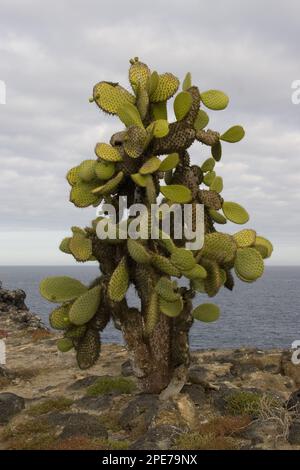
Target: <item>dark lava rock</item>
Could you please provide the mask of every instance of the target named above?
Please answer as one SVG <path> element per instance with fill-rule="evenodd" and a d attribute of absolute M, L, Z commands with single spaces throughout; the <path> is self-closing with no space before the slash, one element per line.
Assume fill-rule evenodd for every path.
<path fill-rule="evenodd" d="M 5 424 L 9 422 L 11 418 L 12 418 L 17 414 L 25 408 L 25 402 L 24 398 L 17 395 L 13 393 L 0 393 L 0 424 Z"/>
<path fill-rule="evenodd" d="M 107 438 L 108 435 L 106 429 L 97 416 L 94 416 L 87 413 L 51 413 L 45 418 L 48 423 L 55 426 L 63 426 L 62 432 L 60 436 L 62 438 L 69 438 L 69 437 L 81 435 L 99 438 Z"/>
<path fill-rule="evenodd" d="M 76 401 L 75 404 L 80 408 L 90 410 L 104 410 L 108 407 L 109 407 L 112 401 L 112 396 L 110 395 L 106 394 L 99 396 L 95 397 L 85 396 Z"/>
<path fill-rule="evenodd" d="M 288 438 L 289 443 L 293 445 L 300 445 L 300 419 L 298 420 L 293 421 L 289 429 L 289 433 Z"/>
<path fill-rule="evenodd" d="M 200 406 L 205 404 L 207 400 L 207 397 L 205 393 L 205 390 L 201 385 L 197 384 L 186 384 L 182 389 L 181 393 L 186 393 L 189 397 L 194 403 L 196 405 Z"/>
<path fill-rule="evenodd" d="M 101 376 L 91 375 L 81 379 L 80 379 L 74 382 L 74 383 L 67 387 L 68 390 L 74 390 L 72 391 L 81 390 L 82 388 L 86 388 L 95 383 L 100 377 Z"/>
<path fill-rule="evenodd" d="M 130 446 L 129 450 L 169 450 L 176 440 L 179 435 L 183 433 L 181 429 L 174 426 L 166 425 L 162 425 L 150 429 Z"/>
<path fill-rule="evenodd" d="M 143 423 L 145 427 L 148 427 L 158 408 L 159 401 L 158 396 L 147 394 L 143 394 L 134 399 L 135 400 L 130 401 L 122 413 L 119 419 L 119 423 L 122 428 L 128 430 L 133 429 L 139 422 L 139 424 Z"/>
<path fill-rule="evenodd" d="M 133 370 L 132 365 L 130 360 L 126 360 L 121 366 L 121 372 L 122 376 L 126 377 L 134 375 L 133 374 Z"/>

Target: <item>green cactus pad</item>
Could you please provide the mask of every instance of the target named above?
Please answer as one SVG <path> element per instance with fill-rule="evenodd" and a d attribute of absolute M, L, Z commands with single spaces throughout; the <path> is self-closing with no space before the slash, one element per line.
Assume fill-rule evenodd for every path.
<path fill-rule="evenodd" d="M 185 186 L 181 185 L 170 185 L 166 186 L 162 186 L 160 187 L 160 191 L 164 196 L 166 198 L 174 203 L 187 203 L 191 201 L 192 197 L 192 195 L 190 189 Z"/>
<path fill-rule="evenodd" d="M 153 178 L 151 175 L 147 175 L 146 186 L 146 191 L 147 199 L 149 204 L 155 204 L 156 200 L 156 188 L 154 183 Z"/>
<path fill-rule="evenodd" d="M 75 206 L 80 207 L 87 207 L 96 203 L 98 199 L 98 197 L 94 194 L 92 192 L 98 184 L 93 182 L 89 183 L 80 182 L 73 186 L 71 191 L 70 194 L 70 200 Z"/>
<path fill-rule="evenodd" d="M 236 255 L 237 250 L 237 246 L 234 239 L 231 235 L 223 233 L 217 232 L 213 232 L 205 235 L 204 245 L 201 251 L 201 257 L 208 258 L 216 261 L 220 263 L 229 263 L 233 261 Z"/>
<path fill-rule="evenodd" d="M 153 173 L 158 170 L 161 164 L 161 162 L 159 158 L 157 157 L 151 157 L 143 164 L 139 170 L 139 173 L 143 175 L 145 175 Z"/>
<path fill-rule="evenodd" d="M 250 247 L 254 245 L 256 240 L 256 233 L 254 230 L 250 229 L 245 229 L 240 231 L 233 235 L 234 239 L 236 243 L 239 248 Z"/>
<path fill-rule="evenodd" d="M 99 195 L 110 194 L 114 192 L 124 177 L 124 174 L 121 170 L 118 174 L 108 181 L 103 185 L 93 189 L 92 193 L 95 194 Z"/>
<path fill-rule="evenodd" d="M 71 323 L 69 319 L 69 314 L 70 306 L 68 305 L 62 305 L 62 306 L 55 308 L 51 313 L 49 317 L 49 322 L 52 328 L 56 329 L 57 330 L 63 330 L 67 329 L 70 325 Z"/>
<path fill-rule="evenodd" d="M 169 171 L 175 168 L 178 164 L 180 159 L 178 153 L 173 153 L 169 155 L 161 162 L 161 163 L 159 167 L 159 171 L 163 171 L 164 172 Z"/>
<path fill-rule="evenodd" d="M 183 81 L 182 88 L 183 91 L 185 91 L 189 89 L 192 85 L 192 79 L 191 74 L 192 73 L 188 72 L 185 77 Z"/>
<path fill-rule="evenodd" d="M 147 309 L 146 315 L 145 332 L 146 336 L 148 336 L 152 333 L 156 326 L 158 322 L 159 318 L 158 297 L 157 293 L 155 291 L 151 294 L 149 303 Z"/>
<path fill-rule="evenodd" d="M 172 302 L 167 301 L 164 299 L 160 297 L 159 300 L 159 308 L 162 313 L 169 317 L 176 317 L 182 312 L 183 308 L 183 301 L 181 295 L 178 299 Z"/>
<path fill-rule="evenodd" d="M 216 176 L 212 182 L 210 186 L 210 190 L 215 191 L 218 193 L 221 193 L 223 189 L 223 181 L 222 177 Z"/>
<path fill-rule="evenodd" d="M 175 98 L 174 103 L 174 111 L 176 118 L 177 121 L 181 121 L 187 114 L 190 110 L 192 105 L 192 98 L 191 94 L 185 91 L 181 91 Z"/>
<path fill-rule="evenodd" d="M 210 172 L 206 173 L 203 179 L 203 182 L 205 185 L 210 187 L 212 183 L 216 177 L 216 175 L 215 171 L 208 171 Z"/>
<path fill-rule="evenodd" d="M 161 101 L 163 102 L 153 103 L 152 102 L 151 108 L 151 112 L 154 119 L 155 120 L 167 120 L 168 118 L 167 106 L 167 102 L 165 101 Z"/>
<path fill-rule="evenodd" d="M 205 322 L 212 322 L 217 321 L 220 315 L 220 310 L 218 306 L 214 304 L 210 303 L 207 303 L 200 305 L 193 310 L 192 314 L 194 318 L 200 321 Z"/>
<path fill-rule="evenodd" d="M 209 212 L 210 217 L 214 220 L 213 221 L 219 224 L 225 224 L 227 223 L 227 219 L 220 213 L 217 211 L 213 209 L 210 209 Z"/>
<path fill-rule="evenodd" d="M 66 178 L 68 182 L 71 186 L 74 186 L 79 180 L 79 166 L 77 166 L 72 168 L 67 172 Z"/>
<path fill-rule="evenodd" d="M 86 325 L 76 326 L 73 325 L 68 328 L 64 335 L 65 338 L 72 338 L 76 339 L 80 338 L 85 334 L 87 327 Z"/>
<path fill-rule="evenodd" d="M 92 253 L 92 243 L 90 239 L 86 237 L 79 233 L 75 233 L 71 239 L 70 242 L 70 248 L 71 252 L 77 261 L 83 262 L 88 260 L 91 257 Z"/>
<path fill-rule="evenodd" d="M 175 251 L 176 247 L 176 246 L 171 238 L 167 235 L 160 231 L 160 237 L 158 241 L 161 246 L 162 246 L 171 254 Z"/>
<path fill-rule="evenodd" d="M 137 60 L 132 59 L 132 64 L 129 70 L 129 80 L 134 91 L 136 92 L 138 86 L 145 88 L 147 85 L 151 75 L 151 72 L 148 66 L 138 60 Z"/>
<path fill-rule="evenodd" d="M 204 173 L 208 172 L 212 172 L 214 169 L 216 161 L 211 157 L 207 159 L 206 159 L 203 164 L 202 163 L 201 169 Z"/>
<path fill-rule="evenodd" d="M 229 100 L 228 96 L 224 93 L 220 91 L 216 90 L 208 90 L 208 91 L 201 93 L 201 100 L 206 107 L 213 110 L 222 110 L 226 108 L 228 104 Z"/>
<path fill-rule="evenodd" d="M 146 174 L 145 176 L 138 173 L 131 175 L 131 179 L 135 182 L 134 183 L 141 187 L 146 187 L 148 178 Z"/>
<path fill-rule="evenodd" d="M 176 301 L 179 297 L 180 299 L 180 294 L 174 291 L 174 286 L 172 281 L 166 277 L 161 277 L 155 286 L 155 290 L 160 297 L 169 302 L 171 302 Z"/>
<path fill-rule="evenodd" d="M 265 238 L 261 236 L 257 236 L 255 242 L 255 247 L 261 254 L 263 258 L 269 258 L 272 254 L 273 250 L 273 246 L 271 242 Z"/>
<path fill-rule="evenodd" d="M 221 160 L 222 154 L 222 147 L 221 142 L 218 142 L 211 147 L 211 152 L 213 157 L 217 162 Z"/>
<path fill-rule="evenodd" d="M 98 178 L 102 180 L 106 180 L 111 179 L 115 172 L 115 164 L 111 162 L 103 161 L 99 161 L 101 162 L 97 162 L 94 168 L 95 173 Z"/>
<path fill-rule="evenodd" d="M 259 252 L 254 248 L 239 248 L 236 257 L 234 267 L 237 274 L 242 278 L 248 281 L 254 281 L 261 277 L 264 271 L 264 264 L 263 259 Z"/>
<path fill-rule="evenodd" d="M 167 101 L 169 99 L 175 94 L 178 89 L 179 85 L 179 80 L 172 74 L 170 73 L 160 74 L 157 86 L 155 90 L 150 97 L 151 102 L 154 103 L 163 101 Z"/>
<path fill-rule="evenodd" d="M 128 156 L 132 158 L 138 158 L 142 153 L 147 146 L 148 142 L 148 137 L 147 133 L 145 129 L 137 126 L 130 126 L 127 130 L 126 139 L 124 143 L 124 149 Z"/>
<path fill-rule="evenodd" d="M 194 122 L 194 128 L 196 131 L 204 129 L 208 124 L 209 122 L 209 117 L 205 111 L 203 110 L 199 110 L 196 118 Z"/>
<path fill-rule="evenodd" d="M 157 254 L 153 254 L 151 258 L 151 262 L 154 267 L 160 271 L 170 276 L 180 277 L 181 273 L 179 269 L 175 267 L 169 259 L 163 256 Z"/>
<path fill-rule="evenodd" d="M 141 118 L 140 114 L 137 108 L 134 104 L 127 102 L 128 103 L 124 103 L 118 108 L 117 113 L 120 119 L 124 124 L 127 127 L 133 126 L 137 126 L 143 128 L 144 128 Z"/>
<path fill-rule="evenodd" d="M 67 338 L 61 338 L 57 340 L 57 347 L 60 352 L 67 352 L 73 348 L 73 343 L 71 339 Z"/>
<path fill-rule="evenodd" d="M 238 126 L 238 125 L 230 128 L 224 133 L 220 136 L 220 139 L 227 142 L 234 143 L 238 142 L 244 138 L 245 132 L 242 126 Z"/>
<path fill-rule="evenodd" d="M 159 76 L 157 72 L 158 71 L 153 71 L 151 74 L 150 78 L 148 82 L 148 93 L 150 97 L 155 91 L 158 85 L 159 80 Z"/>
<path fill-rule="evenodd" d="M 129 286 L 129 274 L 127 268 L 126 258 L 124 256 L 114 271 L 110 279 L 108 286 L 108 295 L 111 300 L 116 302 L 120 302 L 124 298 Z"/>
<path fill-rule="evenodd" d="M 77 353 L 76 357 L 79 368 L 84 370 L 89 368 L 94 365 L 98 358 L 100 353 L 100 346 L 101 346 L 99 334 L 97 330 L 90 327 L 86 332 L 84 336 L 80 340 L 77 349 Z"/>
<path fill-rule="evenodd" d="M 199 278 L 191 280 L 191 288 L 195 290 L 196 292 L 205 293 L 206 293 L 205 287 L 204 284 L 204 280 Z"/>
<path fill-rule="evenodd" d="M 191 251 L 184 248 L 176 248 L 171 255 L 171 262 L 180 270 L 184 271 L 188 271 L 194 268 L 196 264 L 196 262 L 192 252 Z"/>
<path fill-rule="evenodd" d="M 169 130 L 169 125 L 167 120 L 161 119 L 157 119 L 159 120 L 154 121 L 153 134 L 155 137 L 160 138 L 164 137 L 168 134 Z"/>
<path fill-rule="evenodd" d="M 84 160 L 79 166 L 78 175 L 81 180 L 85 182 L 89 182 L 93 180 L 95 177 L 95 167 L 98 161 L 94 160 Z"/>
<path fill-rule="evenodd" d="M 101 292 L 101 286 L 96 286 L 83 294 L 75 300 L 70 309 L 69 314 L 69 318 L 72 323 L 77 326 L 80 326 L 85 324 L 93 318 L 99 306 L 101 298 L 100 294 Z"/>
<path fill-rule="evenodd" d="M 87 287 L 83 285 L 80 281 L 66 276 L 54 276 L 52 277 L 48 277 L 42 280 L 40 284 L 40 291 L 41 295 L 49 301 L 57 303 L 61 303 L 70 301 L 75 299 L 82 294 L 87 291 Z"/>
<path fill-rule="evenodd" d="M 67 254 L 71 254 L 70 245 L 71 237 L 65 237 L 61 242 L 59 246 L 60 251 Z"/>
<path fill-rule="evenodd" d="M 101 82 L 96 84 L 93 90 L 93 99 L 100 108 L 105 112 L 112 114 L 117 114 L 118 109 L 122 104 L 127 103 L 135 103 L 135 97 L 125 89 L 118 84 L 114 84 L 107 82 Z"/>
<path fill-rule="evenodd" d="M 95 153 L 97 157 L 105 161 L 114 162 L 122 161 L 122 158 L 118 150 L 114 147 L 108 144 L 104 143 L 97 143 L 95 149 Z"/>
<path fill-rule="evenodd" d="M 205 280 L 204 279 L 204 284 L 205 290 L 208 296 L 211 297 L 215 296 L 218 292 L 222 285 L 222 279 L 220 271 L 220 269 L 217 262 L 213 260 L 206 260 L 202 259 L 201 262 L 205 268 L 207 272 L 207 276 Z"/>
<path fill-rule="evenodd" d="M 249 215 L 247 211 L 241 206 L 238 204 L 234 202 L 223 202 L 222 209 L 224 214 L 227 219 L 234 223 L 239 224 L 244 224 L 248 222 L 249 220 Z"/>
<path fill-rule="evenodd" d="M 185 271 L 187 270 L 182 271 L 182 274 L 187 278 L 192 280 L 195 279 L 204 279 L 207 277 L 207 273 L 205 269 L 205 268 L 198 264 L 197 264 L 190 270 Z"/>
<path fill-rule="evenodd" d="M 127 241 L 127 245 L 128 251 L 132 259 L 138 263 L 143 264 L 147 264 L 151 262 L 151 255 L 147 249 L 139 242 L 133 239 L 129 238 Z"/>

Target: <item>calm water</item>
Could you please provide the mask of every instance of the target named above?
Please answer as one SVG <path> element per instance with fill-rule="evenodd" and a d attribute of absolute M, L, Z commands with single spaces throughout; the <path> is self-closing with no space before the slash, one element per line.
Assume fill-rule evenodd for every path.
<path fill-rule="evenodd" d="M 233 293 L 224 289 L 217 295 L 213 301 L 219 304 L 222 310 L 221 316 L 217 323 L 207 324 L 195 322 L 190 334 L 191 344 L 192 349 L 205 348 L 230 348 L 244 346 L 258 347 L 264 349 L 279 347 L 280 348 L 289 348 L 292 342 L 296 339 L 300 340 L 300 267 L 268 267 L 266 271 L 264 277 L 254 284 L 247 284 L 237 281 L 235 289 Z M 83 282 L 87 283 L 97 276 L 98 271 L 96 267 L 79 266 L 37 267 L 0 267 L 0 279 L 5 287 L 10 289 L 21 288 L 27 293 L 27 306 L 48 324 L 48 314 L 53 306 L 40 297 L 38 287 L 40 280 L 49 275 L 67 275 L 78 278 Z M 110 325 L 103 334 L 103 340 L 107 342 L 122 342 L 121 334 Z M 138 299 L 132 289 L 129 294 L 129 305 L 138 305 Z M 207 297 L 199 294 L 198 301 L 207 301 Z"/>

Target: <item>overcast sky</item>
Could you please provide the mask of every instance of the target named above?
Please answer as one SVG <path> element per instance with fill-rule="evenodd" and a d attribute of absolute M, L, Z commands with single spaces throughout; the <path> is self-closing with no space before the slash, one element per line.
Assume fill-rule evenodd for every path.
<path fill-rule="evenodd" d="M 188 70 L 192 73 L 193 83 L 203 91 L 210 88 L 222 89 L 231 97 L 228 108 L 221 112 L 211 112 L 210 128 L 222 131 L 235 124 L 242 124 L 246 131 L 246 138 L 238 144 L 223 144 L 223 158 L 216 170 L 224 179 L 224 199 L 242 203 L 252 215 L 248 225 L 270 239 L 276 248 L 271 264 L 300 264 L 299 234 L 300 230 L 300 105 L 291 104 L 292 82 L 300 78 L 299 39 L 300 1 L 287 0 L 283 3 L 271 1 L 221 1 L 177 0 L 144 2 L 140 1 L 62 0 L 0 0 L 0 79 L 7 84 L 7 104 L 0 106 L 0 152 L 1 160 L 0 183 L 1 193 L 0 216 L 0 264 L 67 264 L 72 262 L 69 256 L 59 252 L 57 248 L 60 239 L 68 234 L 70 225 L 86 225 L 94 216 L 94 209 L 77 209 L 68 201 L 69 187 L 64 178 L 68 169 L 84 159 L 93 158 L 93 149 L 96 142 L 109 140 L 111 134 L 121 126 L 115 117 L 107 117 L 88 101 L 94 84 L 100 80 L 119 81 L 127 87 L 128 60 L 137 55 L 154 70 L 172 72 L 182 80 Z M 195 142 L 191 150 L 194 163 L 201 162 L 209 155 L 209 149 Z M 237 230 L 235 226 L 227 225 L 228 231 Z"/>

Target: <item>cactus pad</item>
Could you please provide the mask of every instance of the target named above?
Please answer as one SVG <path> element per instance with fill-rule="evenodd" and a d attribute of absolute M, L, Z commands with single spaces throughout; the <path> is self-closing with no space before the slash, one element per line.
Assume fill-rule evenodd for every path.
<path fill-rule="evenodd" d="M 169 155 L 161 162 L 161 163 L 159 167 L 159 171 L 163 171 L 164 172 L 169 171 L 173 169 L 178 165 L 179 161 L 179 157 L 178 153 L 173 153 Z"/>
<path fill-rule="evenodd" d="M 174 111 L 176 118 L 177 121 L 181 121 L 187 114 L 189 112 L 192 105 L 192 98 L 191 94 L 185 91 L 181 91 L 176 97 L 174 101 Z"/>
<path fill-rule="evenodd" d="M 216 90 L 208 90 L 208 91 L 201 93 L 201 100 L 206 107 L 213 110 L 222 110 L 226 108 L 228 104 L 229 100 L 228 96 L 224 93 L 220 91 Z"/>
<path fill-rule="evenodd" d="M 245 132 L 242 126 L 240 126 L 236 125 L 238 126 L 233 126 L 220 136 L 220 139 L 227 142 L 234 143 L 238 142 L 244 138 Z"/>
<path fill-rule="evenodd" d="M 61 242 L 59 246 L 60 251 L 67 254 L 71 254 L 70 245 L 70 243 L 71 237 L 65 237 Z"/>
<path fill-rule="evenodd" d="M 124 298 L 129 286 L 129 274 L 127 268 L 126 258 L 124 256 L 114 271 L 110 279 L 108 286 L 108 295 L 111 300 L 116 302 L 120 302 Z"/>
<path fill-rule="evenodd" d="M 145 334 L 148 336 L 152 333 L 154 329 L 158 322 L 159 318 L 158 297 L 157 293 L 154 290 L 151 295 L 149 303 L 147 309 L 146 315 Z"/>
<path fill-rule="evenodd" d="M 196 118 L 194 122 L 194 128 L 196 131 L 204 129 L 207 126 L 209 122 L 209 118 L 206 112 L 202 110 L 199 110 Z"/>
<path fill-rule="evenodd" d="M 93 189 L 92 193 L 95 194 L 99 195 L 110 194 L 114 192 L 124 177 L 124 174 L 121 170 L 118 174 L 101 186 L 99 186 Z"/>
<path fill-rule="evenodd" d="M 194 318 L 203 322 L 211 322 L 215 321 L 219 318 L 220 314 L 220 310 L 218 306 L 214 304 L 210 303 L 207 303 L 200 305 L 193 310 L 192 314 Z"/>
<path fill-rule="evenodd" d="M 191 87 L 192 85 L 192 79 L 191 74 L 192 73 L 188 72 L 185 77 L 183 81 L 182 88 L 183 91 L 185 91 Z"/>
<path fill-rule="evenodd" d="M 98 178 L 102 180 L 107 180 L 111 178 L 114 175 L 115 171 L 115 167 L 114 163 L 105 161 L 99 161 L 101 162 L 97 162 L 94 168 L 95 173 Z"/>
<path fill-rule="evenodd" d="M 96 84 L 93 90 L 93 98 L 97 105 L 105 112 L 112 114 L 117 114 L 118 109 L 122 104 L 127 103 L 135 103 L 135 97 L 130 93 L 122 87 L 120 85 L 107 82 L 101 82 Z"/>
<path fill-rule="evenodd" d="M 205 269 L 205 268 L 198 264 L 197 264 L 190 270 L 186 271 L 182 271 L 182 274 L 189 279 L 193 280 L 194 279 L 204 279 L 207 277 L 207 273 Z"/>
<path fill-rule="evenodd" d="M 69 312 L 70 306 L 68 305 L 63 305 L 59 307 L 58 307 L 52 311 L 49 317 L 49 321 L 52 328 L 59 330 L 63 330 L 67 329 L 70 325 L 71 323 L 69 319 Z"/>
<path fill-rule="evenodd" d="M 160 168 L 161 163 L 160 159 L 157 157 L 151 157 L 143 164 L 139 170 L 139 173 L 143 175 L 145 175 L 153 173 L 158 170 L 159 166 Z"/>
<path fill-rule="evenodd" d="M 139 242 L 133 239 L 129 238 L 127 241 L 127 245 L 128 251 L 132 259 L 138 263 L 143 264 L 145 264 L 150 263 L 151 259 L 151 255 L 150 254 L 144 246 Z"/>
<path fill-rule="evenodd" d="M 85 160 L 80 164 L 78 172 L 78 175 L 81 180 L 85 182 L 89 182 L 93 180 L 95 177 L 95 167 L 97 162 L 94 160 Z"/>
<path fill-rule="evenodd" d="M 76 357 L 79 368 L 86 369 L 94 365 L 98 358 L 100 353 L 100 339 L 99 334 L 97 330 L 90 327 L 86 332 L 84 336 L 80 340 L 77 349 L 77 353 Z"/>
<path fill-rule="evenodd" d="M 201 169 L 204 173 L 213 171 L 215 166 L 215 160 L 211 157 L 207 159 L 206 159 L 203 164 L 202 163 Z"/>
<path fill-rule="evenodd" d="M 234 223 L 239 224 L 244 224 L 248 222 L 249 220 L 249 215 L 248 213 L 243 207 L 236 203 L 232 202 L 223 202 L 222 209 L 224 214 L 227 219 Z"/>
<path fill-rule="evenodd" d="M 60 352 L 67 352 L 73 348 L 73 343 L 71 339 L 67 338 L 60 338 L 57 342 L 57 347 Z"/>
<path fill-rule="evenodd" d="M 269 258 L 271 255 L 273 251 L 273 246 L 271 242 L 265 238 L 261 236 L 257 236 L 255 242 L 255 248 L 261 253 L 263 258 Z"/>
<path fill-rule="evenodd" d="M 177 248 L 171 255 L 171 262 L 180 270 L 184 271 L 188 271 L 194 268 L 196 264 L 196 262 L 192 252 L 191 251 L 184 248 Z"/>
<path fill-rule="evenodd" d="M 71 186 L 74 186 L 79 180 L 79 166 L 77 166 L 72 168 L 67 172 L 66 178 L 68 182 Z"/>
<path fill-rule="evenodd" d="M 183 185 L 168 185 L 166 186 L 161 186 L 160 189 L 161 192 L 165 197 L 166 198 L 174 203 L 187 203 L 191 201 L 192 197 L 192 195 L 190 189 Z"/>
<path fill-rule="evenodd" d="M 210 190 L 215 191 L 218 193 L 221 193 L 223 189 L 223 181 L 222 177 L 216 176 L 212 182 L 210 186 Z"/>
<path fill-rule="evenodd" d="M 93 182 L 89 183 L 79 182 L 74 185 L 70 193 L 70 201 L 76 206 L 81 208 L 90 206 L 91 205 L 96 203 L 98 199 L 96 195 L 92 193 L 92 192 L 98 184 Z"/>
<path fill-rule="evenodd" d="M 174 291 L 174 286 L 172 281 L 166 277 L 161 277 L 157 283 L 155 287 L 155 290 L 159 296 L 163 298 L 165 300 L 171 302 L 176 301 L 180 296 L 180 294 Z"/>
<path fill-rule="evenodd" d="M 75 299 L 87 291 L 87 287 L 83 285 L 80 281 L 66 276 L 62 276 L 56 277 L 48 277 L 42 280 L 40 284 L 40 292 L 43 297 L 48 300 L 52 302 L 58 303 L 67 302 Z"/>
<path fill-rule="evenodd" d="M 97 157 L 101 159 L 106 161 L 115 162 L 122 161 L 122 158 L 118 150 L 114 147 L 108 144 L 104 143 L 97 143 L 95 149 L 95 153 Z"/>
<path fill-rule="evenodd" d="M 75 325 L 80 326 L 85 324 L 92 319 L 96 312 L 99 306 L 100 302 L 100 296 L 101 288 L 100 286 L 96 286 L 83 294 L 75 300 L 70 309 L 69 314 L 69 318 L 71 322 Z"/>
<path fill-rule="evenodd" d="M 237 250 L 237 246 L 232 236 L 224 233 L 214 232 L 205 235 L 204 245 L 201 251 L 201 257 L 207 258 L 215 260 L 219 263 L 229 263 L 233 261 L 235 257 Z"/>
<path fill-rule="evenodd" d="M 153 266 L 160 271 L 170 276 L 180 277 L 181 273 L 179 269 L 175 267 L 169 259 L 165 257 L 158 254 L 153 254 L 151 260 Z"/>
<path fill-rule="evenodd" d="M 134 104 L 127 102 L 125 103 L 124 103 L 118 108 L 117 113 L 120 119 L 124 124 L 127 127 L 133 126 L 137 126 L 143 128 L 144 128 L 141 118 L 140 114 L 137 108 Z"/>
<path fill-rule="evenodd" d="M 136 158 L 140 156 L 147 145 L 148 138 L 146 130 L 140 127 L 136 126 L 130 126 L 127 130 L 126 139 L 124 143 L 124 149 L 127 154 L 132 158 Z"/>
<path fill-rule="evenodd" d="M 171 98 L 175 94 L 178 89 L 179 85 L 179 80 L 173 74 L 169 73 L 164 73 L 166 74 L 159 75 L 158 83 L 155 90 L 150 97 L 151 102 L 155 103 L 158 102 L 165 101 Z"/>
<path fill-rule="evenodd" d="M 178 299 L 172 302 L 167 301 L 163 298 L 159 298 L 159 308 L 161 312 L 169 317 L 177 317 L 181 312 L 183 308 L 183 301 L 181 295 Z"/>
<path fill-rule="evenodd" d="M 83 262 L 88 260 L 91 257 L 92 253 L 92 244 L 91 240 L 80 233 L 75 233 L 71 239 L 70 242 L 70 248 L 71 252 L 77 261 Z"/>
<path fill-rule="evenodd" d="M 213 209 L 210 209 L 209 212 L 209 214 L 213 221 L 219 224 L 225 224 L 227 223 L 227 219 L 220 213 Z"/>
<path fill-rule="evenodd" d="M 253 248 L 238 248 L 237 254 L 234 266 L 236 274 L 243 279 L 248 280 L 246 281 L 252 282 L 256 280 L 261 277 L 264 271 L 264 265 L 263 258 L 257 250 Z"/>
<path fill-rule="evenodd" d="M 245 229 L 240 231 L 233 235 L 234 239 L 236 243 L 239 248 L 250 247 L 254 245 L 256 240 L 256 233 L 254 230 L 250 229 Z"/>
<path fill-rule="evenodd" d="M 131 60 L 131 65 L 129 71 L 129 80 L 134 91 L 136 92 L 138 86 L 145 88 L 148 84 L 149 79 L 150 81 L 151 73 L 149 67 L 145 64 L 139 61 L 138 58 L 136 58 Z"/>

